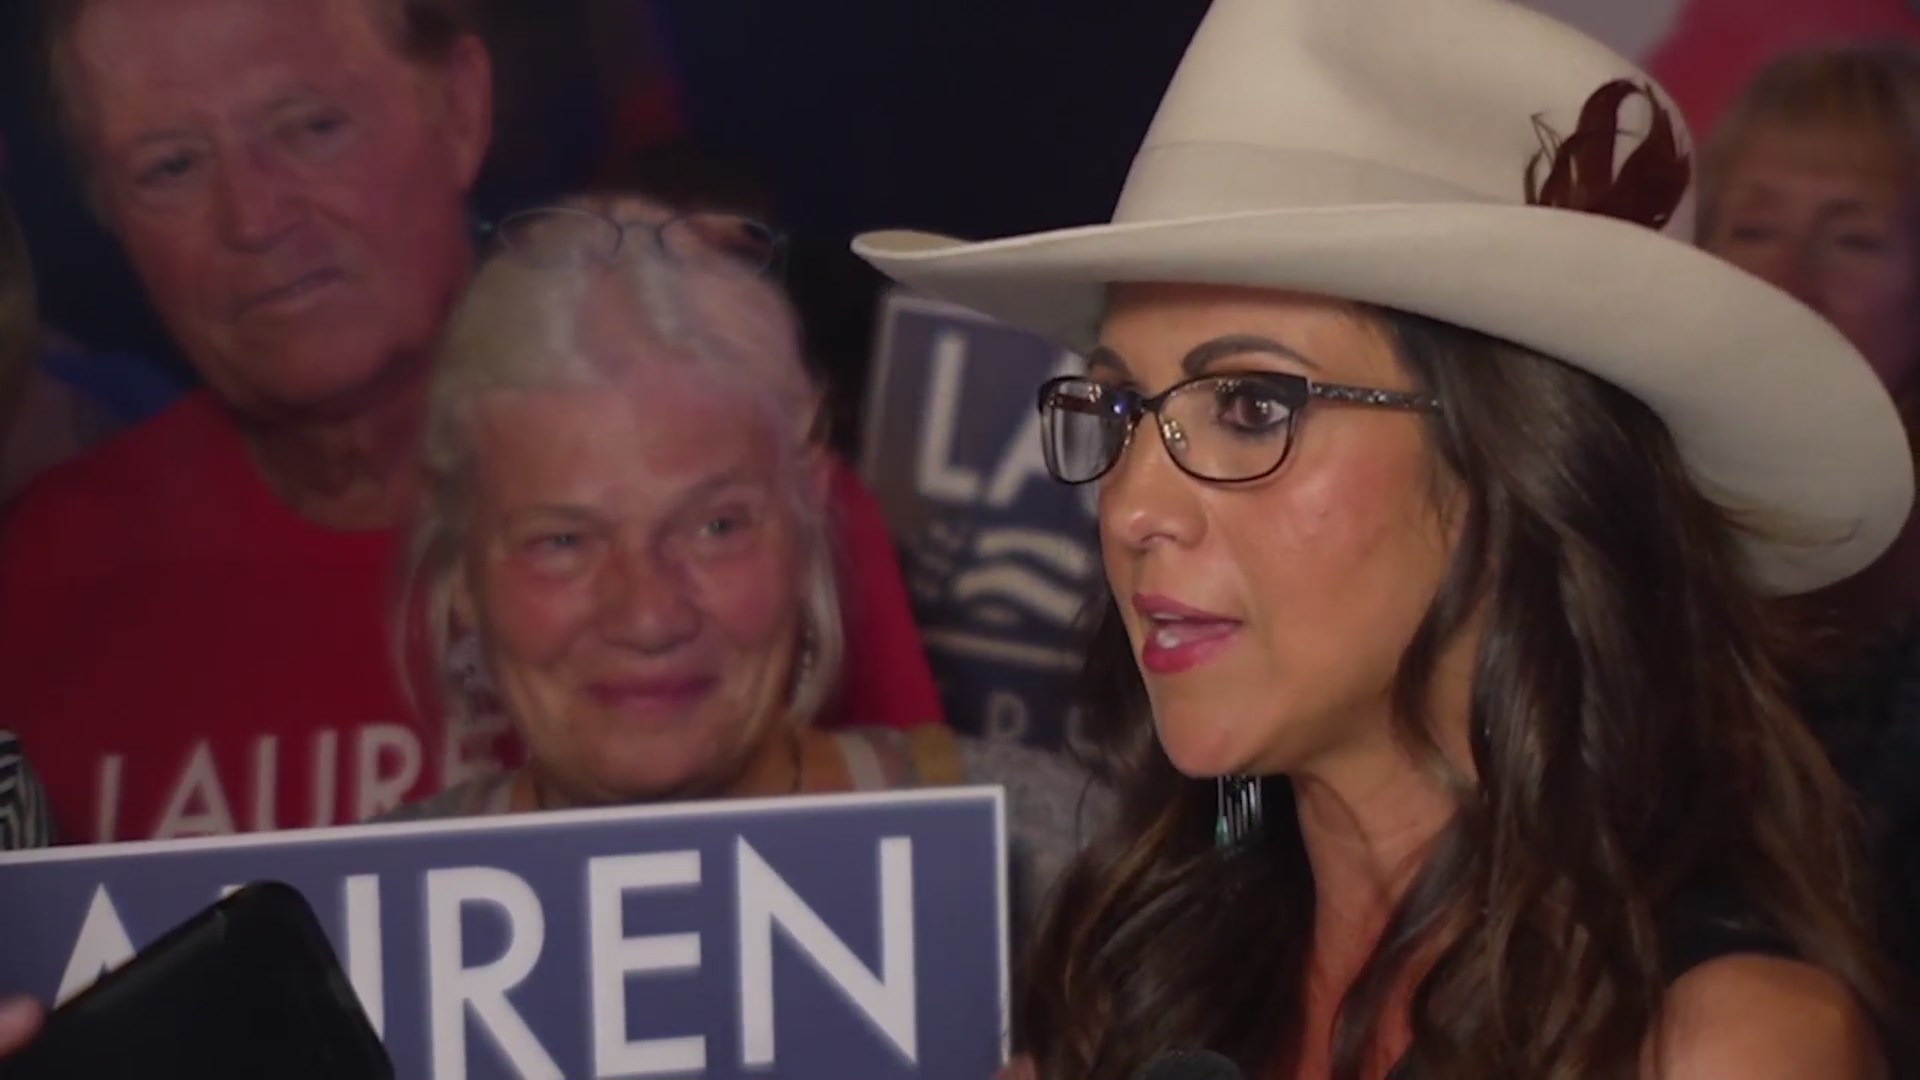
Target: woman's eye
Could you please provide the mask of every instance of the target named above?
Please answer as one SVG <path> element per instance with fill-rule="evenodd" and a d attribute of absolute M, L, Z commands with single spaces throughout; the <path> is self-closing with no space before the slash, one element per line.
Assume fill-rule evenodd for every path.
<path fill-rule="evenodd" d="M 1876 234 L 1859 233 L 1842 235 L 1836 238 L 1835 243 L 1844 250 L 1860 254 L 1878 254 L 1886 250 L 1887 244 L 1885 237 Z"/>
<path fill-rule="evenodd" d="M 539 532 L 524 536 L 515 542 L 514 549 L 519 557 L 532 565 L 548 569 L 571 565 L 585 554 L 589 541 L 588 535 L 578 530 L 556 530 L 549 532 Z"/>
<path fill-rule="evenodd" d="M 754 512 L 744 509 L 734 509 L 708 515 L 702 519 L 697 531 L 702 538 L 708 540 L 725 540 L 739 537 L 749 532 L 758 522 L 758 517 Z"/>
<path fill-rule="evenodd" d="M 708 511 L 691 518 L 689 522 L 688 539 L 689 551 L 711 554 L 730 553 L 750 542 L 762 520 L 760 512 L 752 507 L 737 506 Z"/>
<path fill-rule="evenodd" d="M 1754 224 L 1734 224 L 1728 228 L 1726 234 L 1728 240 L 1740 243 L 1761 243 L 1772 239 L 1775 233 L 1771 227 Z"/>
<path fill-rule="evenodd" d="M 1252 435 L 1269 434 L 1284 426 L 1291 418 L 1291 409 L 1268 389 L 1251 382 L 1225 382 L 1216 387 L 1214 416 L 1217 424 L 1237 434 Z"/>

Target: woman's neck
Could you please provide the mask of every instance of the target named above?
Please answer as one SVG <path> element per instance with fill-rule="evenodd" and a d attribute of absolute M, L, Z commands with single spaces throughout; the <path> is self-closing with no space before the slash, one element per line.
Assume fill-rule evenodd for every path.
<path fill-rule="evenodd" d="M 808 763 L 817 755 L 808 752 L 809 734 L 782 722 L 770 729 L 730 780 L 708 786 L 694 786 L 647 795 L 621 797 L 614 793 L 581 793 L 553 780 L 531 764 L 516 776 L 510 802 L 516 812 L 715 798 L 767 798 L 791 795 L 817 789 L 811 774 L 821 771 Z"/>
<path fill-rule="evenodd" d="M 1389 919 L 1455 810 L 1454 798 L 1428 773 L 1417 768 L 1397 747 L 1373 769 L 1338 777 L 1296 776 L 1293 781 L 1297 819 L 1314 883 L 1313 938 L 1309 945 L 1303 992 L 1302 1036 L 1293 1075 L 1326 1076 L 1332 1063 L 1335 1020 L 1347 993 L 1378 946 Z M 1418 974 L 1417 963 L 1398 972 L 1370 1034 L 1362 1076 L 1383 1076 L 1406 1050 L 1410 1037 L 1405 1005 Z"/>
<path fill-rule="evenodd" d="M 1291 776 L 1297 820 L 1316 891 L 1316 950 L 1324 950 L 1326 960 L 1351 952 L 1365 960 L 1392 910 L 1418 870 L 1433 840 L 1455 815 L 1458 797 L 1430 762 L 1420 760 L 1388 722 L 1374 722 L 1379 737 L 1316 766 L 1298 770 Z M 1445 767 L 1464 785 L 1476 782 L 1469 729 L 1474 634 L 1467 634 L 1445 651 L 1433 674 L 1426 730 Z"/>
<path fill-rule="evenodd" d="M 1374 730 L 1378 736 L 1330 760 L 1291 774 L 1296 818 L 1315 891 L 1313 931 L 1308 947 L 1302 1037 L 1296 1058 L 1296 1076 L 1326 1076 L 1331 1062 L 1333 1029 L 1340 1005 L 1380 943 L 1389 920 L 1419 872 L 1435 842 L 1459 810 L 1460 789 L 1478 782 L 1471 741 L 1473 677 L 1485 619 L 1484 609 L 1470 618 L 1431 669 L 1423 725 L 1435 762 L 1412 750 L 1386 717 L 1391 704 L 1383 700 L 1379 716 L 1355 718 L 1357 730 Z M 1407 1005 L 1430 957 L 1415 951 L 1383 992 L 1360 1073 L 1366 1077 L 1384 1076 L 1410 1043 Z"/>
<path fill-rule="evenodd" d="M 1407 767 L 1341 786 L 1309 777 L 1294 779 L 1296 812 L 1315 887 L 1316 950 L 1326 962 L 1350 953 L 1362 960 L 1370 953 L 1387 918 L 1419 868 L 1429 846 L 1454 813 L 1453 798 L 1436 783 L 1407 762 Z"/>

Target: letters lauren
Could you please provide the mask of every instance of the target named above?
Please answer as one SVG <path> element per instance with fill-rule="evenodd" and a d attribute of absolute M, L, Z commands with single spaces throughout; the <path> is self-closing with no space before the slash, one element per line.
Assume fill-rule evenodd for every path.
<path fill-rule="evenodd" d="M 897 1060 L 914 1067 L 921 1061 L 913 841 L 905 835 L 879 839 L 876 849 L 878 963 L 870 965 L 743 836 L 731 841 L 727 868 L 705 867 L 699 849 L 611 855 L 589 859 L 584 869 L 587 931 L 584 954 L 572 958 L 549 955 L 546 929 L 550 915 L 528 880 L 502 867 L 458 866 L 426 870 L 419 883 L 418 924 L 384 925 L 381 875 L 358 873 L 332 888 L 310 891 L 324 921 L 341 920 L 334 941 L 359 999 L 376 1030 L 391 1041 L 385 979 L 391 964 L 420 964 L 425 972 L 424 1031 L 407 1020 L 405 1038 L 423 1037 L 432 1076 L 468 1076 L 471 1022 L 517 1075 L 534 1080 L 561 1080 L 565 1073 L 512 996 L 543 965 L 584 965 L 588 1011 L 585 1048 L 595 1078 L 703 1075 L 714 1053 L 736 1053 L 742 1070 L 762 1071 L 777 1064 L 775 964 L 800 963 L 812 968 Z M 728 975 L 737 1009 L 738 1041 L 722 1050 L 700 1033 L 636 1039 L 628 1029 L 629 995 L 675 991 L 629 980 L 633 975 L 692 977 L 705 967 L 700 932 L 643 932 L 623 924 L 626 898 L 648 892 L 698 890 L 715 885 L 732 894 L 716 900 L 732 909 L 735 967 Z M 133 936 L 106 884 L 95 888 L 54 998 L 63 1002 L 134 954 Z M 492 957 L 475 962 L 464 938 L 469 912 L 483 907 L 505 923 L 506 941 Z M 791 948 L 787 961 L 777 961 L 776 935 Z"/>
<path fill-rule="evenodd" d="M 195 740 L 182 761 L 170 762 L 143 761 L 109 750 L 95 760 L 92 771 L 93 836 L 79 838 L 96 842 L 179 838 L 354 823 L 392 810 L 416 792 L 428 754 L 419 731 L 401 723 L 376 723 L 311 732 L 297 741 L 270 734 L 224 744 L 218 753 L 210 739 Z M 438 762 L 438 783 L 445 786 L 491 770 L 501 764 L 486 749 L 495 731 L 490 727 L 450 739 Z M 164 783 L 139 782 L 138 789 L 160 794 L 149 806 L 130 803 L 124 795 L 131 770 L 170 769 Z"/>

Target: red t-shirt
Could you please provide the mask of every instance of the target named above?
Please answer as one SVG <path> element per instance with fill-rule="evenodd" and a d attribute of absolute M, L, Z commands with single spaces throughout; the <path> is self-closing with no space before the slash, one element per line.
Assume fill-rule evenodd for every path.
<path fill-rule="evenodd" d="M 53 470 L 24 494 L 0 526 L 0 727 L 13 729 L 46 787 L 61 842 L 96 842 L 336 824 L 359 820 L 496 766 L 514 753 L 511 740 L 447 740 L 413 717 L 395 675 L 386 626 L 398 548 L 393 532 L 340 533 L 315 526 L 278 503 L 254 468 L 235 429 L 204 392 L 98 449 Z M 939 720 L 938 703 L 888 537 L 873 501 L 849 472 L 834 485 L 849 573 L 845 593 L 850 662 L 841 704 L 822 722 L 909 726 Z"/>

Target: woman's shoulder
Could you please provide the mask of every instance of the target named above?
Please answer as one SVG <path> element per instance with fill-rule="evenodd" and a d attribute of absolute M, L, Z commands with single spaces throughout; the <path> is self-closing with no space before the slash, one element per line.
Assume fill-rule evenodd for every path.
<path fill-rule="evenodd" d="M 906 729 L 859 727 L 830 731 L 815 731 L 812 736 L 816 745 L 824 745 L 838 772 L 844 774 L 845 783 L 855 791 L 876 791 L 948 785 L 964 782 L 953 732 L 942 724 Z"/>
<path fill-rule="evenodd" d="M 1088 771 L 1066 753 L 1014 741 L 965 735 L 943 725 L 925 725 L 911 729 L 855 728 L 830 734 L 856 790 L 871 790 L 967 784 L 996 785 L 1006 788 L 1010 798 L 1080 799 L 1093 789 Z"/>
<path fill-rule="evenodd" d="M 939 724 L 904 730 L 861 728 L 832 733 L 856 791 L 963 785 L 999 786 L 1005 790 L 1010 833 L 1055 836 L 1076 847 L 1106 820 L 1113 806 L 1109 794 L 1069 753 L 1014 741 L 966 735 Z"/>
<path fill-rule="evenodd" d="M 962 735 L 940 724 L 905 730 L 858 729 L 834 733 L 857 789 L 975 785 L 1002 787 L 1004 793 L 1005 827 L 1011 865 L 1010 895 L 1017 939 L 1025 932 L 1054 883 L 1083 846 L 1111 820 L 1113 801 L 1091 775 L 1066 753 L 1014 742 Z M 885 777 L 880 782 L 863 782 L 862 778 Z"/>
<path fill-rule="evenodd" d="M 962 769 L 969 783 L 1003 785 L 1010 801 L 1035 809 L 1048 810 L 1077 829 L 1086 824 L 1089 817 L 1100 817 L 1109 809 L 1107 793 L 1080 762 L 1066 752 L 1004 740 L 960 736 L 957 740 Z"/>
<path fill-rule="evenodd" d="M 1686 972 L 1668 990 L 1657 1029 L 1648 1044 L 1644 1076 L 1661 1080 L 1780 1080 L 1815 1076 L 1837 1080 L 1880 1080 L 1889 1074 L 1873 1019 L 1847 983 L 1827 970 L 1800 960 L 1754 953 L 1719 956 Z"/>

